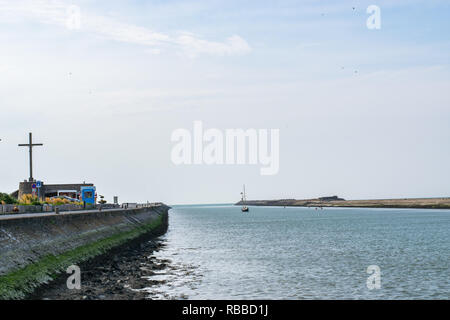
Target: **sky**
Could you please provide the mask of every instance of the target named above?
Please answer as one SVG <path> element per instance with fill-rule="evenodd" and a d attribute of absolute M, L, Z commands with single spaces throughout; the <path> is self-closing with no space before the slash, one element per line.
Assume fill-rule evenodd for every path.
<path fill-rule="evenodd" d="M 45 146 L 33 148 L 34 177 L 47 183 L 95 183 L 98 192 L 110 201 L 116 194 L 121 202 L 163 201 L 168 204 L 208 203 L 229 203 L 238 201 L 244 183 L 248 199 L 310 198 L 331 195 L 352 199 L 450 196 L 450 4 L 442 0 L 299 1 L 175 0 L 164 1 L 0 0 L 0 191 L 8 193 L 18 189 L 18 182 L 28 178 L 28 152 L 16 144 L 27 142 L 29 132 Z M 231 165 L 176 165 L 171 158 L 173 132 L 180 128 L 193 131 L 194 121 L 201 121 L 205 129 L 279 129 L 279 171 L 273 175 L 261 175 L 259 164 Z M 371 4 L 380 7 L 380 29 L 369 29 L 365 23 L 371 14 L 366 11 Z"/>

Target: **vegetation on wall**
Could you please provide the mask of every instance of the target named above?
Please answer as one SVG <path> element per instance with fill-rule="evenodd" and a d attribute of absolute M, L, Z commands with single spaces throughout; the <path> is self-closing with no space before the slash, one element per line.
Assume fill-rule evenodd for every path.
<path fill-rule="evenodd" d="M 17 200 L 13 197 L 8 194 L 4 193 L 0 193 L 0 204 L 4 204 L 2 205 L 9 204 L 16 204 L 17 202 Z"/>
<path fill-rule="evenodd" d="M 38 198 L 37 197 L 30 194 L 23 194 L 18 200 L 18 204 L 21 205 L 39 205 L 41 204 Z"/>
<path fill-rule="evenodd" d="M 50 198 L 46 197 L 44 201 L 40 201 L 37 196 L 33 196 L 32 194 L 23 194 L 16 203 L 20 205 L 40 205 L 45 204 L 56 205 L 73 204 L 82 205 L 82 203 L 73 201 L 68 200 L 70 199 L 55 197 L 57 198 Z"/>
<path fill-rule="evenodd" d="M 56 205 L 71 204 L 83 205 L 83 203 L 82 202 L 70 201 L 69 199 L 61 198 L 49 198 L 47 197 L 43 203 L 46 204 Z"/>

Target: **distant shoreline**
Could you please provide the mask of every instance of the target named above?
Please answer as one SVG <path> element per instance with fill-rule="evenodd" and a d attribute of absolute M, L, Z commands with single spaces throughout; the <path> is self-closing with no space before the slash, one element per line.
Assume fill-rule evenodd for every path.
<path fill-rule="evenodd" d="M 394 208 L 417 209 L 450 209 L 450 197 L 448 198 L 421 198 L 399 199 L 386 199 L 364 200 L 334 200 L 308 199 L 299 200 L 295 199 L 265 200 L 249 200 L 245 201 L 245 205 L 256 206 L 275 206 L 298 207 L 332 207 L 355 208 Z M 234 205 L 243 205 L 241 200 Z"/>

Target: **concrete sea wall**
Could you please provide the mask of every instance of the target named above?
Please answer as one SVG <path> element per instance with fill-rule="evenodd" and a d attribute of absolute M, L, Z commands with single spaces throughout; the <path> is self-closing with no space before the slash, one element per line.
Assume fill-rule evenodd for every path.
<path fill-rule="evenodd" d="M 59 214 L 47 213 L 0 216 L 0 299 L 22 299 L 33 293 L 36 288 L 55 279 L 61 273 L 66 271 L 67 267 L 73 264 L 78 264 L 106 253 L 110 250 L 146 235 L 161 235 L 167 230 L 169 206 L 162 205 L 133 209 L 112 209 L 99 211 L 95 210 L 70 212 L 66 212 Z"/>
<path fill-rule="evenodd" d="M 69 211 L 84 210 L 83 205 L 73 204 L 51 205 L 52 204 L 34 205 L 24 205 L 8 204 L 0 205 L 0 215 L 4 214 L 21 213 L 27 213 L 48 212 L 55 211 L 56 207 L 60 212 Z M 119 205 L 109 204 L 105 204 L 101 205 L 99 204 L 93 205 L 87 204 L 85 209 L 98 209 L 100 206 L 103 209 L 108 209 L 119 208 Z M 17 210 L 17 212 L 14 211 L 15 207 Z"/>

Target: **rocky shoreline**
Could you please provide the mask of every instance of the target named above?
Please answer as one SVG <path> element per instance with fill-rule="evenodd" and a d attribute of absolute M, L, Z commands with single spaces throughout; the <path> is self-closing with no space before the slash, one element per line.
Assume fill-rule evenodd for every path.
<path fill-rule="evenodd" d="M 162 241 L 158 239 L 154 239 L 132 246 L 128 247 L 104 257 L 92 260 L 84 264 L 80 265 L 81 273 L 81 289 L 75 289 L 69 290 L 66 285 L 66 280 L 68 276 L 63 275 L 56 281 L 39 289 L 36 294 L 28 298 L 34 300 L 138 300 L 151 299 L 152 295 L 148 292 L 148 288 L 163 284 L 165 280 L 159 281 L 153 281 L 146 278 L 156 274 L 158 272 L 167 268 L 170 261 L 157 259 L 153 255 L 154 252 L 161 249 L 164 245 Z"/>

